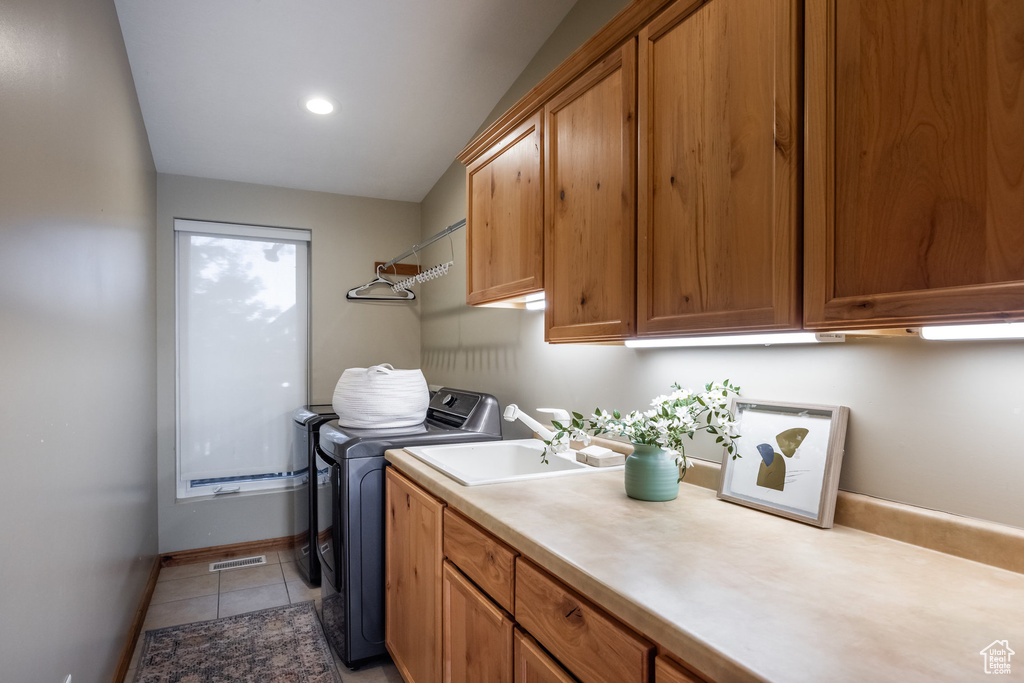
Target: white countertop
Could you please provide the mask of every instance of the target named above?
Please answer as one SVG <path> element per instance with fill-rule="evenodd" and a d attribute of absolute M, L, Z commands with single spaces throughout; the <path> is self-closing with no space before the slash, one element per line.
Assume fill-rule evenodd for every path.
<path fill-rule="evenodd" d="M 714 680 L 822 681 L 952 681 L 987 680 L 980 651 L 995 640 L 1006 640 L 1021 653 L 1006 681 L 1024 680 L 1024 576 L 841 526 L 823 530 L 716 499 L 715 492 L 683 483 L 678 500 L 665 503 L 638 502 L 624 495 L 622 470 L 467 488 L 403 451 L 391 450 L 386 458 L 413 480 L 663 648 Z"/>

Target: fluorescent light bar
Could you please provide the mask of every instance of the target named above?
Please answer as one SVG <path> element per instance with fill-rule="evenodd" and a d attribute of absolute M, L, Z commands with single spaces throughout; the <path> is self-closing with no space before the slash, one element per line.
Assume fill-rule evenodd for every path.
<path fill-rule="evenodd" d="M 633 348 L 722 346 L 792 344 L 807 344 L 845 341 L 845 334 L 829 333 L 795 332 L 797 333 L 784 333 L 720 336 L 665 338 L 639 339 L 630 339 L 625 341 L 625 346 Z"/>
<path fill-rule="evenodd" d="M 545 291 L 537 292 L 523 296 L 522 301 L 526 303 L 545 300 Z"/>
<path fill-rule="evenodd" d="M 923 339 L 944 341 L 959 340 L 988 340 L 1011 339 L 1024 339 L 1024 323 L 995 323 L 991 324 L 959 325 L 922 327 L 920 334 Z"/>
<path fill-rule="evenodd" d="M 546 308 L 546 301 L 542 300 L 530 302 L 525 304 L 525 309 L 530 311 L 534 311 L 543 310 Z"/>

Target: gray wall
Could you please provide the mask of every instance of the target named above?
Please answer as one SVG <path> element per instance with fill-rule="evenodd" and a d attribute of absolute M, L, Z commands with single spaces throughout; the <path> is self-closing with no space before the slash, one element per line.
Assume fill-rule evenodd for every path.
<path fill-rule="evenodd" d="M 70 673 L 78 683 L 110 680 L 157 551 L 155 488 L 155 172 L 113 4 L 107 0 L 5 0 L 0 6 L 0 341 L 0 463 L 5 490 L 0 499 L 0 679 L 57 683 Z"/>
<path fill-rule="evenodd" d="M 763 348 L 631 350 L 623 347 L 589 345 L 546 345 L 543 341 L 543 313 L 466 307 L 465 303 L 465 234 L 459 231 L 455 267 L 448 277 L 423 285 L 422 322 L 423 368 L 429 382 L 482 389 L 529 410 L 549 406 L 588 411 L 595 407 L 629 409 L 645 407 L 653 396 L 664 393 L 673 380 L 694 387 L 710 380 L 728 378 L 741 385 L 746 397 L 850 406 L 851 418 L 840 486 L 847 490 L 930 508 L 1024 527 L 1024 430 L 1024 342 L 931 344 L 917 339 L 855 341 L 832 345 Z M 491 117 L 505 110 L 590 34 L 575 29 L 605 22 L 607 3 L 580 2 L 540 52 Z M 421 203 L 424 232 L 465 217 L 465 181 L 462 167 L 455 163 Z M 720 452 L 705 442 L 696 444 L 690 454 L 720 461 Z M 425 260 L 443 258 L 437 250 Z"/>
<path fill-rule="evenodd" d="M 396 367 L 412 368 L 420 366 L 420 328 L 418 304 L 355 302 L 345 300 L 346 291 L 373 278 L 373 261 L 386 261 L 419 240 L 419 204 L 347 196 L 165 174 L 157 176 L 158 389 L 159 515 L 160 553 L 293 535 L 290 492 L 249 493 L 214 499 L 175 501 L 175 319 L 173 218 L 183 218 L 311 229 L 311 403 L 330 403 L 336 382 L 344 369 L 389 362 Z"/>

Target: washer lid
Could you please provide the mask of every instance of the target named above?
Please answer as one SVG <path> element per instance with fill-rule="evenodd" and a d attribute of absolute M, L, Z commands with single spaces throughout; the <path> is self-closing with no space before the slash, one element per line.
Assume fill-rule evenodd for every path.
<path fill-rule="evenodd" d="M 332 405 L 329 404 L 325 405 L 309 405 L 296 409 L 293 413 L 293 420 L 298 424 L 305 425 L 319 418 L 321 421 L 326 420 L 336 419 L 337 415 L 334 411 Z"/>

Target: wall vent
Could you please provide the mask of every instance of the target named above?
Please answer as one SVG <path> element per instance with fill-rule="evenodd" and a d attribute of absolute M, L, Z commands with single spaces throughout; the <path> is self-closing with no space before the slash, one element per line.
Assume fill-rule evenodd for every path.
<path fill-rule="evenodd" d="M 216 562 L 210 564 L 209 572 L 215 572 L 267 564 L 266 556 L 263 555 L 234 559 Z"/>

